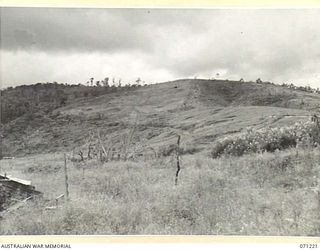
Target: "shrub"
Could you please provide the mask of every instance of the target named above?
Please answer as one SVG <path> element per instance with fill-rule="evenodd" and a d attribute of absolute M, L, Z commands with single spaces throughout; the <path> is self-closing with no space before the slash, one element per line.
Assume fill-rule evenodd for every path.
<path fill-rule="evenodd" d="M 249 130 L 237 136 L 227 137 L 216 143 L 211 150 L 211 157 L 216 158 L 223 154 L 236 156 L 240 156 L 247 153 L 266 152 L 273 152 L 277 150 L 282 150 L 293 147 L 315 147 L 320 145 L 320 133 L 319 128 L 315 122 L 309 121 L 311 122 L 297 123 L 292 126 L 272 128 L 267 128 L 256 130 Z"/>

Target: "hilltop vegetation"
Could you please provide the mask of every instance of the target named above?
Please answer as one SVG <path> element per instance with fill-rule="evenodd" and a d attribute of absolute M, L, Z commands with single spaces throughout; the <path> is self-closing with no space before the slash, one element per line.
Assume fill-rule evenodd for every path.
<path fill-rule="evenodd" d="M 80 84 L 76 85 L 71 85 L 54 82 L 56 83 L 38 83 L 34 85 L 22 85 L 14 88 L 10 87 L 1 91 L 1 123 L 4 124 L 23 116 L 28 116 L 25 118 L 32 119 L 38 113 L 43 114 L 47 114 L 56 109 L 74 102 L 79 99 L 84 98 L 90 98 L 95 97 L 109 93 L 115 92 L 122 88 L 114 86 L 98 86 L 92 87 Z M 126 90 L 130 89 L 127 85 Z"/>

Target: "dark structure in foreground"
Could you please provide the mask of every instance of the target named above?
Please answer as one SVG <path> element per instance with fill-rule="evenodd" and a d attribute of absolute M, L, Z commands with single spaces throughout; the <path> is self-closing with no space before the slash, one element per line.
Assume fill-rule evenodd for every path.
<path fill-rule="evenodd" d="M 13 208 L 18 208 L 28 200 L 32 199 L 35 197 L 42 197 L 42 193 L 36 190 L 34 186 L 33 187 L 29 181 L 28 181 L 12 178 L 6 176 L 0 175 L 0 212 L 2 212 L 8 209 Z"/>

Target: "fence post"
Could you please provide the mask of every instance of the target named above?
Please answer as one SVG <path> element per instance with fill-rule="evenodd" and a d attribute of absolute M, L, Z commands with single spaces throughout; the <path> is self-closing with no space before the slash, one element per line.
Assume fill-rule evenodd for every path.
<path fill-rule="evenodd" d="M 181 136 L 179 134 L 178 137 L 176 151 L 176 159 L 177 169 L 175 177 L 175 185 L 179 184 L 178 183 L 178 176 L 181 168 L 180 167 L 180 140 Z"/>
<path fill-rule="evenodd" d="M 66 201 L 69 201 L 69 192 L 68 179 L 67 164 L 67 157 L 65 152 L 64 155 L 64 167 L 65 183 L 65 189 Z"/>

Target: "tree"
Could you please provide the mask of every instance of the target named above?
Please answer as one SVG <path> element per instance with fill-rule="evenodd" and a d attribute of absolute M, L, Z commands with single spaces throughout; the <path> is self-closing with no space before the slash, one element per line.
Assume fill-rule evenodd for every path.
<path fill-rule="evenodd" d="M 134 82 L 138 83 L 136 84 L 139 85 L 141 81 L 142 80 L 138 77 L 138 79 Z"/>
<path fill-rule="evenodd" d="M 259 77 L 256 81 L 256 83 L 262 83 L 262 81 Z"/>
<path fill-rule="evenodd" d="M 93 79 L 93 77 L 91 78 L 90 79 L 91 86 L 93 86 L 94 77 Z"/>
<path fill-rule="evenodd" d="M 105 87 L 109 87 L 109 79 L 110 78 L 106 77 L 103 82 L 103 86 Z"/>

